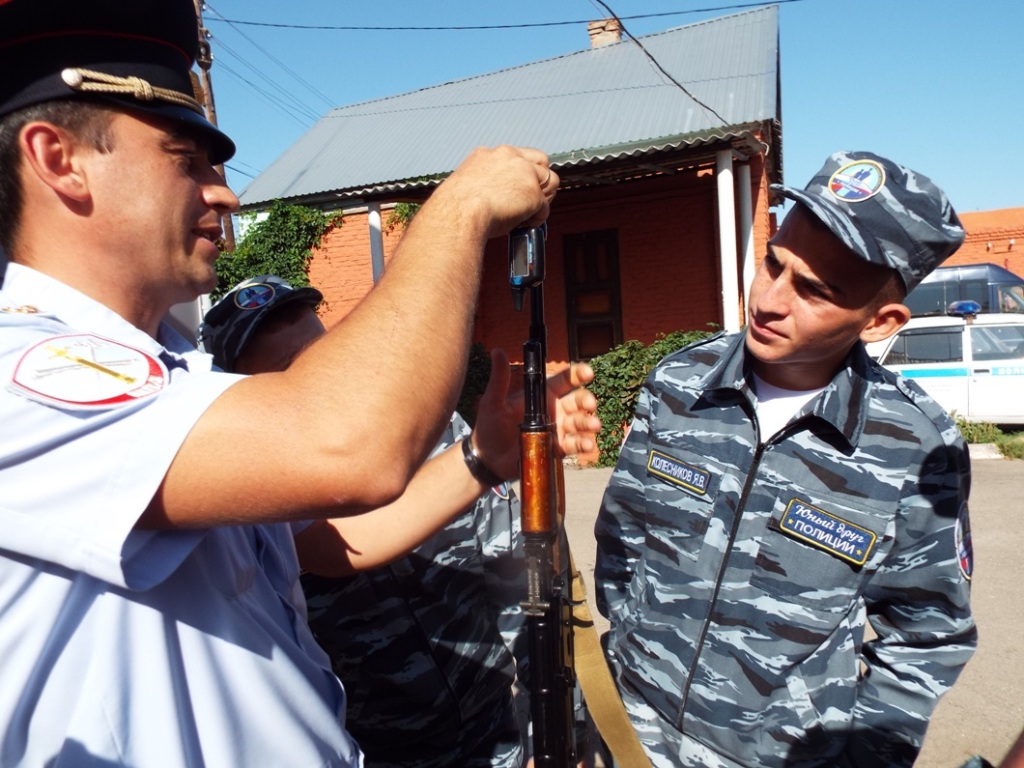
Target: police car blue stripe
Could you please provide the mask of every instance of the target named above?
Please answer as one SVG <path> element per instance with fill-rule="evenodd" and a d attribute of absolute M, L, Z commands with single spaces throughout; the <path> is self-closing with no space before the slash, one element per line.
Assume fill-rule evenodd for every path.
<path fill-rule="evenodd" d="M 923 369 L 904 369 L 900 370 L 900 374 L 906 378 L 927 378 L 950 377 L 965 377 L 971 374 L 967 367 L 961 368 Z"/>

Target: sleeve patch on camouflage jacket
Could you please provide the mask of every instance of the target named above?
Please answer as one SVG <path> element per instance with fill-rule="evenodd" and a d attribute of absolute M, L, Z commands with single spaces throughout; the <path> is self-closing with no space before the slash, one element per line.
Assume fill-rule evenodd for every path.
<path fill-rule="evenodd" d="M 963 502 L 960 507 L 954 532 L 955 543 L 960 571 L 965 579 L 970 582 L 973 571 L 973 549 L 967 502 Z"/>
<path fill-rule="evenodd" d="M 647 469 L 650 474 L 665 480 L 672 484 L 701 496 L 707 493 L 711 475 L 708 471 L 699 468 L 681 461 L 659 451 L 651 450 L 648 458 Z"/>
<path fill-rule="evenodd" d="M 793 499 L 788 505 L 785 513 L 780 520 L 779 528 L 792 538 L 823 550 L 833 555 L 856 565 L 865 565 L 876 540 L 875 533 L 798 499 Z"/>

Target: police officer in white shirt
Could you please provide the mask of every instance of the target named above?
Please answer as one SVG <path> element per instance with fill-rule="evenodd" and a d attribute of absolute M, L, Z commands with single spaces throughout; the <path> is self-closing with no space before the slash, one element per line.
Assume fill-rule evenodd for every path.
<path fill-rule="evenodd" d="M 198 39 L 192 0 L 5 0 L 0 8 L 0 245 L 10 258 L 0 295 L 0 754 L 2 766 L 346 766 L 360 764 L 359 750 L 344 730 L 344 693 L 306 627 L 293 534 L 311 519 L 369 512 L 385 521 L 324 542 L 320 557 L 344 557 L 348 568 L 364 567 L 394 557 L 442 523 L 402 514 L 401 495 L 408 482 L 429 484 L 440 471 L 476 483 L 458 453 L 418 469 L 446 423 L 461 385 L 485 241 L 546 217 L 558 180 L 539 151 L 506 147 L 473 152 L 422 208 L 378 288 L 346 321 L 279 374 L 245 377 L 213 372 L 208 359 L 161 321 L 171 306 L 213 289 L 221 218 L 239 202 L 212 166 L 231 157 L 234 144 L 204 118 L 189 78 Z M 580 410 L 565 420 L 561 444 L 568 452 L 591 446 L 593 416 Z M 515 443 L 476 446 L 483 461 L 496 468 L 516 459 Z"/>

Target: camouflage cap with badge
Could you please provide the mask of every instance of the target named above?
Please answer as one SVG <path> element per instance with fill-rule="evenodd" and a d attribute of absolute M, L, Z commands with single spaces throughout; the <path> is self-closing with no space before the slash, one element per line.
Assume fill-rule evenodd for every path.
<path fill-rule="evenodd" d="M 824 165 L 803 190 L 772 184 L 772 190 L 801 204 L 812 213 L 855 254 L 866 261 L 896 269 L 909 292 L 927 275 L 960 247 L 965 237 L 965 232 L 945 193 L 928 178 L 881 156 L 867 152 L 837 152 L 830 156 Z"/>
<path fill-rule="evenodd" d="M 276 275 L 262 275 L 240 282 L 208 311 L 198 332 L 199 342 L 206 352 L 213 355 L 215 365 L 226 371 L 233 371 L 237 359 L 254 331 L 265 318 L 283 305 L 296 301 L 302 301 L 315 308 L 323 299 L 322 293 L 313 287 L 295 287 Z"/>
<path fill-rule="evenodd" d="M 27 107 L 54 100 L 90 100 L 175 121 L 198 131 L 209 142 L 211 161 L 222 163 L 235 153 L 234 143 L 207 120 L 198 96 L 198 79 L 192 71 L 199 45 L 198 21 L 193 0 L 0 0 L 0 118 Z"/>

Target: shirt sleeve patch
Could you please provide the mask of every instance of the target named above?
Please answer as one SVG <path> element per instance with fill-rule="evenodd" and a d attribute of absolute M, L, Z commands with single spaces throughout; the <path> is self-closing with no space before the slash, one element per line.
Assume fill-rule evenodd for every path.
<path fill-rule="evenodd" d="M 792 538 L 823 550 L 833 555 L 856 565 L 865 565 L 876 540 L 875 533 L 832 514 L 799 499 L 793 499 L 788 505 L 779 525 L 780 529 Z"/>
<path fill-rule="evenodd" d="M 71 410 L 98 410 L 122 406 L 153 396 L 164 389 L 168 381 L 168 369 L 159 359 L 139 349 L 91 334 L 73 334 L 47 338 L 28 348 L 16 364 L 9 387 L 17 393 L 39 402 Z"/>
<path fill-rule="evenodd" d="M 651 450 L 648 458 L 647 469 L 650 474 L 698 495 L 706 495 L 711 478 L 711 474 L 708 471 L 681 461 L 668 455 L 655 450 Z"/>
<path fill-rule="evenodd" d="M 960 507 L 954 531 L 954 537 L 960 571 L 963 576 L 967 581 L 971 580 L 973 572 L 973 548 L 967 502 L 963 502 Z"/>

